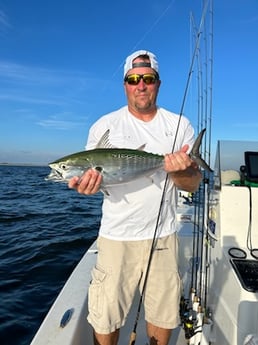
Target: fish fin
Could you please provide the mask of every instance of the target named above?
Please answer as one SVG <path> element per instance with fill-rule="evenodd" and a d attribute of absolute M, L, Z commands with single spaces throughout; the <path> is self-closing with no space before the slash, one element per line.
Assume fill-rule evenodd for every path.
<path fill-rule="evenodd" d="M 113 148 L 113 149 L 117 148 L 117 147 L 110 143 L 109 139 L 109 135 L 110 131 L 109 128 L 102 136 L 98 143 L 97 142 L 96 148 Z M 146 145 L 145 143 L 135 150 L 143 151 Z"/>
<path fill-rule="evenodd" d="M 203 169 L 208 171 L 211 172 L 213 171 L 205 161 L 200 157 L 197 157 L 194 159 L 197 164 L 203 168 Z"/>
<path fill-rule="evenodd" d="M 137 150 L 142 151 L 143 151 L 146 145 L 147 144 L 145 144 L 141 145 L 141 146 L 137 148 Z"/>
<path fill-rule="evenodd" d="M 195 141 L 190 154 L 194 155 L 192 156 L 197 156 L 201 154 L 199 152 L 202 141 L 203 136 L 206 130 L 206 128 L 204 128 L 199 134 Z"/>
<path fill-rule="evenodd" d="M 202 129 L 194 143 L 194 144 L 191 151 L 189 155 L 191 158 L 193 160 L 200 166 L 204 169 L 210 172 L 214 171 L 209 167 L 209 166 L 202 158 L 200 154 L 200 148 L 202 141 L 203 136 L 206 130 L 206 128 L 205 128 L 203 129 Z"/>
<path fill-rule="evenodd" d="M 96 144 L 96 148 L 116 148 L 115 146 L 111 144 L 109 140 L 109 136 L 110 130 L 108 129 L 102 136 L 97 145 Z"/>
<path fill-rule="evenodd" d="M 110 196 L 110 194 L 106 189 L 102 188 L 100 188 L 100 191 L 104 194 L 108 196 Z"/>

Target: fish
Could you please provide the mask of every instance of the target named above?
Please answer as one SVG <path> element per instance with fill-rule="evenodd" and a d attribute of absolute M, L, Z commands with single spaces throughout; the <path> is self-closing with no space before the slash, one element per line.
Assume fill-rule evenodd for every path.
<path fill-rule="evenodd" d="M 52 170 L 46 180 L 59 181 L 69 181 L 69 179 L 75 176 L 81 177 L 86 171 L 93 168 L 100 172 L 103 176 L 102 187 L 107 187 L 119 184 L 123 184 L 144 176 L 149 177 L 155 172 L 163 167 L 164 163 L 164 156 L 143 151 L 144 145 L 137 149 L 114 148 L 108 141 L 109 130 L 107 130 L 103 136 L 95 149 L 78 152 L 59 159 L 49 164 L 49 166 Z M 105 143 L 105 148 L 100 146 Z"/>
<path fill-rule="evenodd" d="M 145 144 L 137 149 L 115 148 L 109 141 L 109 130 L 107 130 L 102 137 L 95 149 L 82 151 L 65 156 L 49 164 L 49 166 L 52 170 L 46 179 L 57 182 L 68 182 L 72 177 L 77 176 L 81 177 L 86 171 L 93 168 L 100 172 L 103 177 L 101 186 L 101 190 L 106 190 L 106 188 L 115 185 L 128 183 L 141 177 L 149 177 L 164 166 L 164 155 L 156 154 L 144 151 Z M 211 170 L 207 163 L 201 158 L 199 151 L 205 129 L 200 132 L 189 155 L 200 166 L 209 171 Z"/>

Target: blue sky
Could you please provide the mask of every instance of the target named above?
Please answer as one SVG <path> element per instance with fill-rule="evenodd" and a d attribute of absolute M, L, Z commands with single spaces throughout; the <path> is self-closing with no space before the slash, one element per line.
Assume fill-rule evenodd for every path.
<path fill-rule="evenodd" d="M 135 50 L 146 49 L 154 52 L 158 57 L 162 83 L 158 101 L 159 105 L 176 112 L 180 110 L 191 58 L 190 11 L 193 15 L 198 27 L 202 10 L 202 0 L 151 0 L 147 2 L 94 0 L 46 0 L 42 1 L 28 0 L 0 0 L 0 162 L 21 163 L 46 163 L 63 155 L 84 149 L 89 127 L 100 116 L 124 105 L 126 101 L 122 84 L 123 64 L 125 57 Z M 213 155 L 215 145 L 218 139 L 243 140 L 258 140 L 258 0 L 214 0 L 214 45 L 212 144 Z M 190 95 L 184 112 L 196 127 L 197 123 L 196 112 L 190 110 Z"/>

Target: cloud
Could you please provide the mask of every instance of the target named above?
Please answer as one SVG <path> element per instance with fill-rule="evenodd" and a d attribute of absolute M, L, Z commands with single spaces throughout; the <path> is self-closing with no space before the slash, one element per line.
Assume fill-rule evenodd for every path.
<path fill-rule="evenodd" d="M 8 17 L 4 11 L 0 9 L 0 32 L 4 32 L 11 27 Z"/>
<path fill-rule="evenodd" d="M 102 90 L 104 85 L 108 82 L 110 87 L 110 80 L 104 80 L 100 78 L 95 78 L 84 71 L 72 70 L 51 69 L 34 66 L 28 66 L 8 61 L 0 60 L 0 77 L 1 81 L 0 92 L 0 99 L 8 101 L 16 101 L 24 103 L 52 104 L 63 105 L 68 103 L 84 104 L 88 99 L 92 99 L 96 94 L 96 90 Z"/>
<path fill-rule="evenodd" d="M 36 122 L 36 124 L 44 128 L 59 130 L 70 130 L 81 127 L 84 127 L 87 119 L 87 116 L 75 116 L 73 113 L 69 112 L 63 112 L 56 114 L 52 115 L 45 119 L 40 119 L 40 120 Z"/>
<path fill-rule="evenodd" d="M 88 76 L 84 72 L 73 70 L 65 70 L 51 69 L 34 66 L 28 66 L 8 61 L 0 60 L 0 77 L 1 81 L 0 92 L 0 100 L 8 102 L 16 102 L 26 104 L 52 105 L 61 106 L 66 106 L 69 104 L 85 104 L 86 99 L 85 95 L 89 95 L 92 90 L 99 89 L 99 85 L 102 85 L 102 81 Z"/>
<path fill-rule="evenodd" d="M 0 60 L 0 75 L 2 79 L 7 82 L 20 82 L 30 84 L 47 84 L 58 85 L 66 83 L 74 82 L 85 85 L 87 78 L 83 73 L 78 71 L 56 70 L 39 67 L 33 66 L 28 66 L 11 62 L 9 61 Z"/>
<path fill-rule="evenodd" d="M 46 105 L 64 105 L 67 103 L 63 100 L 61 100 L 57 98 L 45 98 L 47 99 L 41 98 L 37 98 L 34 96 L 27 96 L 19 94 L 16 91 L 15 95 L 14 93 L 4 94 L 0 94 L 0 100 L 7 101 L 13 101 L 21 103 L 39 104 Z"/>
<path fill-rule="evenodd" d="M 67 121 L 62 120 L 46 119 L 47 120 L 42 120 L 36 123 L 39 125 L 46 128 L 49 128 L 61 130 L 68 130 L 81 126 L 82 124 L 77 122 Z"/>

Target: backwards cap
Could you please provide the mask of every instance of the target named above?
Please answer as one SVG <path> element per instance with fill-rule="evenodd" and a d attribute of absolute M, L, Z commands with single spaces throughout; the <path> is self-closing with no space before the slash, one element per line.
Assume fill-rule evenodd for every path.
<path fill-rule="evenodd" d="M 158 73 L 159 73 L 158 61 L 157 60 L 156 56 L 152 53 L 148 51 L 144 50 L 140 50 L 135 52 L 126 58 L 126 59 L 124 67 L 124 77 L 125 77 L 128 71 L 133 68 L 138 67 L 150 67 Z M 142 55 L 146 55 L 149 57 L 149 61 L 151 62 L 143 63 L 133 63 L 133 60 Z"/>

